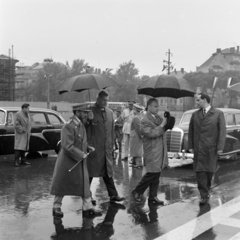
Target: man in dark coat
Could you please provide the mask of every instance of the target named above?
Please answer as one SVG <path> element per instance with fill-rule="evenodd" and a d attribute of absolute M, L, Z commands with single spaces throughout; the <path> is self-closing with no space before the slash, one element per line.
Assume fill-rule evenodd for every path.
<path fill-rule="evenodd" d="M 142 143 L 143 141 L 143 147 L 144 159 L 146 166 L 146 173 L 141 180 L 135 189 L 133 189 L 132 193 L 134 200 L 138 203 L 142 203 L 142 196 L 145 191 L 149 186 L 149 198 L 148 200 L 149 204 L 162 205 L 164 201 L 160 201 L 157 197 L 157 193 L 159 185 L 159 180 L 162 169 L 168 166 L 167 146 L 165 132 L 165 127 L 167 123 L 167 118 L 164 117 L 163 120 L 158 114 L 158 103 L 156 99 L 152 98 L 147 101 L 147 112 L 141 121 L 141 132 L 143 136 Z"/>
<path fill-rule="evenodd" d="M 87 131 L 88 140 L 89 144 L 95 148 L 95 150 L 88 158 L 88 168 L 90 179 L 90 185 L 93 177 L 102 177 L 104 181 L 107 188 L 110 201 L 122 201 L 125 199 L 118 196 L 113 179 L 113 160 L 112 155 L 114 143 L 114 125 L 113 112 L 107 107 L 107 103 L 109 98 L 108 93 L 103 90 L 99 92 L 96 102 L 92 108 L 92 114 L 90 122 L 86 125 Z M 93 200 L 94 205 L 96 200 Z"/>
<path fill-rule="evenodd" d="M 91 202 L 89 176 L 87 166 L 87 161 L 90 161 L 87 158 L 87 151 L 94 151 L 95 149 L 88 145 L 86 131 L 84 125 L 87 120 L 87 115 L 90 110 L 86 108 L 86 104 L 79 104 L 73 106 L 73 111 L 74 115 L 71 120 L 64 125 L 61 132 L 61 150 L 57 159 L 53 175 L 50 191 L 52 195 L 55 195 L 53 207 L 53 217 L 63 217 L 63 214 L 61 210 L 62 201 L 64 196 L 69 195 L 78 196 L 82 198 L 83 206 L 83 216 L 96 216 L 102 214 L 94 209 Z M 77 164 L 74 168 L 72 167 Z M 68 171 L 73 168 L 70 172 Z M 91 152 L 89 156 L 91 156 Z"/>
<path fill-rule="evenodd" d="M 20 167 L 20 163 L 24 165 L 30 165 L 30 163 L 25 160 L 25 154 L 29 149 L 30 138 L 31 132 L 31 122 L 29 114 L 29 104 L 26 103 L 22 105 L 22 107 L 21 111 L 17 112 L 15 118 L 14 124 L 15 136 L 14 148 L 15 152 L 14 165 L 16 167 Z"/>
<path fill-rule="evenodd" d="M 210 106 L 210 97 L 206 94 L 202 93 L 197 96 L 196 102 L 199 108 L 199 110 L 193 113 L 192 117 L 190 121 L 188 137 L 189 151 L 194 154 L 194 162 L 193 164 L 196 175 L 199 190 L 201 198 L 199 204 L 203 205 L 207 203 L 210 197 L 209 192 L 213 175 L 217 168 L 217 164 L 218 154 L 222 153 L 224 148 L 226 136 L 226 125 L 224 116 L 223 112 L 214 108 Z"/>

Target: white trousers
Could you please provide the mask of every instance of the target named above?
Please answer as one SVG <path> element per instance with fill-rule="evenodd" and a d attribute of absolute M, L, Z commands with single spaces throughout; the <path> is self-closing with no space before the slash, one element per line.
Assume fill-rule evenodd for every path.
<path fill-rule="evenodd" d="M 83 211 L 85 211 L 93 208 L 92 201 L 91 202 L 91 197 L 87 198 L 81 198 L 81 203 Z M 53 208 L 61 208 L 62 204 L 62 201 L 64 196 L 55 196 L 54 199 Z"/>
<path fill-rule="evenodd" d="M 124 157 L 128 157 L 130 144 L 130 134 L 124 134 Z"/>

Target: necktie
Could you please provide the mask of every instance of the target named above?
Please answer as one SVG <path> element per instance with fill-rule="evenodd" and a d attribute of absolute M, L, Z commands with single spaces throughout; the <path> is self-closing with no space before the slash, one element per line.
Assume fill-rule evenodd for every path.
<path fill-rule="evenodd" d="M 206 109 L 203 109 L 203 116 L 207 115 L 206 114 Z"/>

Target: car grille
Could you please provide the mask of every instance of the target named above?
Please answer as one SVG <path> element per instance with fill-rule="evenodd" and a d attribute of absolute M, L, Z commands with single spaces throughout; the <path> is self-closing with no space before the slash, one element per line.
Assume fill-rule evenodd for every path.
<path fill-rule="evenodd" d="M 183 133 L 182 129 L 176 129 L 175 127 L 175 129 L 167 131 L 166 134 L 167 142 L 167 146 L 168 152 L 181 152 L 182 142 L 183 137 Z"/>

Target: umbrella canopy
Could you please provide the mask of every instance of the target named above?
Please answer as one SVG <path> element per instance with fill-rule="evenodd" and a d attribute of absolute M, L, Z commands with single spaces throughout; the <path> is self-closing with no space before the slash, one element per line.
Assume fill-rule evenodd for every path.
<path fill-rule="evenodd" d="M 82 75 L 75 76 L 69 79 L 62 84 L 59 88 L 59 94 L 61 94 L 67 92 L 74 91 L 81 92 L 85 90 L 94 89 L 102 89 L 113 86 L 119 86 L 119 84 L 114 80 L 106 75 L 102 74 L 80 74 Z"/>
<path fill-rule="evenodd" d="M 181 78 L 178 78 L 174 76 L 164 75 L 160 75 L 162 76 L 156 76 L 151 78 L 140 85 L 137 90 L 139 95 L 140 94 L 149 95 L 155 98 L 158 97 L 169 97 L 173 98 L 190 97 L 194 97 L 195 92 L 191 89 L 188 83 L 185 79 Z"/>
<path fill-rule="evenodd" d="M 237 84 L 234 84 L 227 89 L 237 92 L 240 92 L 240 83 L 235 83 Z"/>

